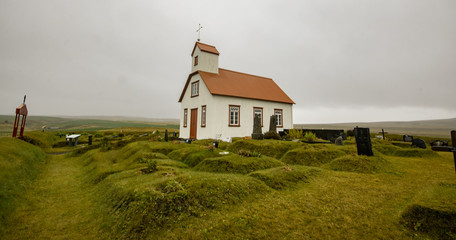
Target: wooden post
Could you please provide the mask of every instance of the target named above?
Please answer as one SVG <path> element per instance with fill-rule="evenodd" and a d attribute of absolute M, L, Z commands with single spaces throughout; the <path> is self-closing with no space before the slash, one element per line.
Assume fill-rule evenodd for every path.
<path fill-rule="evenodd" d="M 451 138 L 453 149 L 456 148 L 456 131 L 454 130 L 452 130 L 451 133 Z M 455 174 L 456 172 L 456 152 L 453 151 L 454 162 L 455 166 Z"/>
<path fill-rule="evenodd" d="M 385 133 L 383 127 L 382 130 L 383 140 L 385 140 Z"/>

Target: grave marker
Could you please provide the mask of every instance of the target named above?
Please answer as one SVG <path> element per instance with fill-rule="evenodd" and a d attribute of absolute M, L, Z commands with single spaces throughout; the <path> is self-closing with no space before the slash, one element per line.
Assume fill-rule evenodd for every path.
<path fill-rule="evenodd" d="M 373 155 L 372 146 L 370 136 L 370 132 L 369 128 L 361 128 L 356 127 L 354 130 L 357 147 L 358 155 L 374 156 Z"/>

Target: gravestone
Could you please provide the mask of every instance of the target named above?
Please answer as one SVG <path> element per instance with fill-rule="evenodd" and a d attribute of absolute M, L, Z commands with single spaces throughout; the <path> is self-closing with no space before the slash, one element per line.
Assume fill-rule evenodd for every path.
<path fill-rule="evenodd" d="M 374 156 L 373 155 L 372 146 L 370 136 L 370 132 L 369 128 L 361 128 L 356 127 L 354 130 L 357 147 L 358 155 Z"/>
<path fill-rule="evenodd" d="M 92 145 L 92 136 L 90 133 L 88 136 L 88 145 Z"/>
<path fill-rule="evenodd" d="M 343 138 L 344 137 L 340 136 L 336 138 L 335 141 L 335 145 L 339 146 L 343 146 Z"/>
<path fill-rule="evenodd" d="M 405 135 L 403 135 L 403 141 L 406 142 L 413 142 L 413 136 Z"/>
<path fill-rule="evenodd" d="M 261 140 L 263 139 L 263 136 L 261 128 L 261 120 L 260 115 L 255 115 L 254 118 L 253 128 L 252 139 Z"/>
<path fill-rule="evenodd" d="M 413 139 L 412 144 L 410 145 L 414 146 L 424 149 L 426 149 L 426 144 L 424 140 L 422 139 L 416 138 L 418 139 Z"/>
<path fill-rule="evenodd" d="M 277 129 L 276 125 L 277 127 L 276 117 L 275 115 L 271 115 L 270 118 L 270 122 L 269 129 L 270 133 L 271 131 L 273 132 L 277 132 L 276 129 Z"/>
<path fill-rule="evenodd" d="M 164 138 L 167 143 L 168 141 L 168 131 L 169 130 L 165 129 L 165 133 Z"/>
<path fill-rule="evenodd" d="M 177 132 L 175 130 L 173 133 L 173 137 L 177 137 Z"/>

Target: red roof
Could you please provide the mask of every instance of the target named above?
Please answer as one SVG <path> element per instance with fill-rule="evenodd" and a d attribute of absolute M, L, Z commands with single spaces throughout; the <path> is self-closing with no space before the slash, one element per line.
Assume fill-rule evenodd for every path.
<path fill-rule="evenodd" d="M 189 75 L 185 86 L 179 100 L 180 103 L 183 98 L 191 77 L 197 73 L 199 73 L 201 77 L 211 94 L 253 99 L 286 103 L 295 104 L 272 79 L 248 74 L 233 71 L 219 68 L 219 74 L 200 71 L 197 71 Z"/>
<path fill-rule="evenodd" d="M 215 47 L 207 44 L 199 43 L 201 42 L 196 42 L 193 49 L 191 56 L 193 56 L 195 50 L 197 46 L 202 51 L 212 53 L 218 55 L 220 54 Z"/>

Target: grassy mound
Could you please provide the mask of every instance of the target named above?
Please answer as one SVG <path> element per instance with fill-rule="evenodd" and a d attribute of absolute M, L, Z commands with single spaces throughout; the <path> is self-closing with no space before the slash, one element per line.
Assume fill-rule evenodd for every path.
<path fill-rule="evenodd" d="M 317 174 L 320 170 L 310 167 L 302 166 L 285 166 L 269 169 L 257 171 L 250 173 L 249 176 L 256 178 L 264 182 L 268 186 L 274 189 L 281 190 L 279 189 L 290 188 L 295 186 L 301 182 L 309 182 L 311 177 Z"/>
<path fill-rule="evenodd" d="M 370 173 L 381 172 L 386 171 L 389 164 L 387 160 L 381 157 L 377 156 L 365 156 L 351 155 L 347 155 L 335 159 L 326 165 L 325 166 L 326 168 L 337 171 L 344 171 L 364 173 Z"/>
<path fill-rule="evenodd" d="M 410 147 L 404 148 L 400 147 L 387 143 L 383 143 L 381 144 L 375 144 L 374 143 L 373 148 L 384 155 L 402 157 L 435 157 L 439 155 L 430 149 L 408 148 Z"/>
<path fill-rule="evenodd" d="M 279 159 L 288 151 L 295 148 L 302 146 L 302 143 L 292 142 L 288 142 L 276 140 L 260 140 L 262 141 L 254 140 L 241 140 L 234 142 L 226 148 L 229 151 L 235 153 L 239 152 L 241 150 L 247 150 L 251 152 L 261 153 L 260 154 Z"/>
<path fill-rule="evenodd" d="M 421 194 L 415 202 L 405 209 L 402 215 L 402 224 L 404 225 L 412 231 L 417 231 L 426 234 L 435 239 L 456 239 L 456 184 L 440 184 L 432 188 L 422 192 Z"/>
<path fill-rule="evenodd" d="M 88 182 L 97 183 L 101 181 L 110 175 L 119 172 L 127 170 L 146 168 L 148 163 L 155 161 L 159 166 L 163 165 L 181 167 L 186 167 L 184 164 L 171 160 L 165 155 L 173 150 L 180 148 L 185 147 L 185 144 L 179 144 L 155 142 L 134 142 L 126 146 L 119 150 L 113 150 L 106 152 L 102 152 L 99 150 L 92 150 L 82 155 L 80 158 L 82 162 L 87 168 L 87 173 L 86 177 Z"/>
<path fill-rule="evenodd" d="M 212 209 L 218 209 L 231 204 L 238 204 L 244 201 L 249 197 L 267 191 L 266 186 L 256 179 L 240 175 L 217 174 L 207 173 L 188 173 L 175 177 L 171 177 L 160 180 L 157 176 L 163 176 L 160 172 L 148 175 L 135 176 L 131 173 L 130 177 L 124 176 L 120 177 L 121 173 L 114 174 L 100 186 L 100 204 L 108 208 L 111 213 L 106 215 L 106 228 L 109 228 L 115 238 L 124 239 L 139 239 L 157 230 L 180 222 L 184 219 L 190 217 L 200 217 Z"/>
<path fill-rule="evenodd" d="M 64 137 L 59 137 L 54 134 L 56 133 L 50 132 L 33 131 L 31 132 L 26 132 L 24 135 L 24 141 L 25 141 L 39 147 L 44 148 L 51 148 L 57 142 L 62 142 L 65 147 L 66 143 L 66 138 Z"/>
<path fill-rule="evenodd" d="M 217 150 L 210 150 L 203 148 L 200 147 L 196 145 L 192 145 L 192 147 L 188 147 L 181 149 L 176 150 L 167 155 L 172 159 L 179 160 L 192 167 L 196 166 L 198 164 L 205 159 L 220 156 L 218 153 L 221 151 Z"/>
<path fill-rule="evenodd" d="M 282 157 L 281 161 L 285 163 L 295 165 L 318 166 L 328 163 L 334 159 L 347 154 L 333 146 L 316 146 L 319 148 L 306 148 L 308 147 L 294 149 L 288 152 Z"/>
<path fill-rule="evenodd" d="M 0 232 L 2 232 L 6 217 L 14 210 L 20 200 L 20 197 L 40 172 L 40 167 L 45 164 L 46 154 L 39 148 L 23 141 L 11 138 L 0 138 L 0 218 Z"/>
<path fill-rule="evenodd" d="M 233 173 L 237 173 L 246 174 L 258 170 L 276 167 L 284 165 L 283 163 L 273 158 L 265 156 L 259 157 L 244 157 L 237 155 L 231 155 L 227 156 L 214 158 L 209 158 L 203 161 L 194 168 L 195 170 L 200 171 L 214 172 Z"/>

